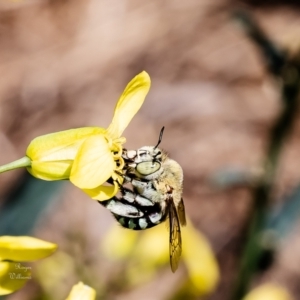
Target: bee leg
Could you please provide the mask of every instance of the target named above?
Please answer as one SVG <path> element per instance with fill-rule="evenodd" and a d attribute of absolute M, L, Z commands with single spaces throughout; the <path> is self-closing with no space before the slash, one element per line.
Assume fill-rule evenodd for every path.
<path fill-rule="evenodd" d="M 126 175 L 120 172 L 116 171 L 115 171 L 118 175 L 122 176 L 124 180 L 124 183 L 122 184 L 127 183 L 128 183 L 132 181 L 132 178 L 128 175 Z M 121 186 L 121 185 L 117 180 L 117 184 L 119 185 L 120 188 Z M 108 182 L 110 183 L 111 182 L 107 181 Z"/>
<path fill-rule="evenodd" d="M 131 178 L 131 183 L 135 188 L 144 190 L 145 189 L 149 187 L 151 183 L 149 182 L 145 182 L 140 180 L 132 179 Z"/>
<path fill-rule="evenodd" d="M 134 189 L 135 190 L 136 190 L 138 194 L 147 194 L 146 191 L 154 190 L 153 189 L 154 187 L 150 181 L 147 182 L 135 179 L 128 176 L 126 177 L 128 177 L 127 181 L 131 183 Z M 145 197 L 148 199 L 150 199 L 150 197 Z M 153 200 L 152 202 L 154 203 Z"/>
<path fill-rule="evenodd" d="M 125 176 L 124 174 L 118 173 L 124 177 L 125 182 L 131 182 L 131 183 L 135 190 L 135 192 L 134 192 L 129 189 L 125 188 L 117 181 L 118 186 L 119 184 L 119 189 L 122 196 L 121 199 L 128 201 L 130 203 L 134 203 L 141 206 L 153 206 L 155 202 L 150 200 L 150 197 L 145 197 L 140 194 L 144 194 L 145 190 L 151 191 L 152 186 L 150 182 L 146 182 L 134 179 L 129 176 Z"/>
<path fill-rule="evenodd" d="M 124 174 L 120 172 L 116 171 L 117 174 L 123 177 L 125 183 L 130 183 L 135 187 L 145 189 L 151 183 L 143 181 L 135 178 L 137 178 L 135 174 L 129 174 L 131 173 L 126 174 L 126 173 Z"/>
<path fill-rule="evenodd" d="M 137 155 L 137 151 L 133 150 L 131 150 L 123 149 L 123 151 L 122 155 L 123 159 L 127 161 L 128 162 L 134 162 L 134 158 L 135 159 Z"/>
<path fill-rule="evenodd" d="M 120 189 L 121 197 L 119 198 L 115 196 L 109 200 L 103 201 L 99 201 L 100 205 L 101 204 L 111 211 L 112 213 L 124 216 L 133 217 L 138 217 L 143 215 L 143 210 L 149 207 L 154 206 L 154 202 L 128 189 L 121 186 Z"/>
<path fill-rule="evenodd" d="M 143 216 L 142 207 L 153 206 L 153 203 L 149 200 L 137 194 L 132 191 L 121 186 L 120 189 L 121 197 L 119 198 L 116 196 L 108 200 L 104 201 L 99 201 L 100 204 L 104 206 L 114 214 L 127 217 L 139 217 Z"/>

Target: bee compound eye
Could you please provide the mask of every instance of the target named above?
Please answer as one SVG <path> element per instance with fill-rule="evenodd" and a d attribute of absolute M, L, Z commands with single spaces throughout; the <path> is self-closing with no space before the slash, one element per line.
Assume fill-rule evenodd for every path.
<path fill-rule="evenodd" d="M 160 163 L 150 161 L 152 162 L 143 162 L 138 164 L 136 168 L 137 172 L 138 172 L 142 175 L 149 175 L 159 170 L 161 166 Z"/>

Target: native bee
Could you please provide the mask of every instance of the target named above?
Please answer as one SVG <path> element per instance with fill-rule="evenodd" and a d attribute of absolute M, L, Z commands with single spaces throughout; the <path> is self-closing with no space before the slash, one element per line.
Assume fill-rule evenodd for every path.
<path fill-rule="evenodd" d="M 174 273 L 177 269 L 182 250 L 182 242 L 180 225 L 186 225 L 185 209 L 182 197 L 183 173 L 181 166 L 175 161 L 169 158 L 166 152 L 158 148 L 162 138 L 164 127 L 161 130 L 158 142 L 156 146 L 146 146 L 142 147 L 137 150 L 123 150 L 123 158 L 125 162 L 124 173 L 124 183 L 130 183 L 133 188 L 130 189 L 120 185 L 120 197 L 116 196 L 106 201 L 99 202 L 110 210 L 116 219 L 123 227 L 135 230 L 144 230 L 155 226 L 163 222 L 168 218 L 170 234 L 169 242 L 170 260 L 171 268 Z"/>

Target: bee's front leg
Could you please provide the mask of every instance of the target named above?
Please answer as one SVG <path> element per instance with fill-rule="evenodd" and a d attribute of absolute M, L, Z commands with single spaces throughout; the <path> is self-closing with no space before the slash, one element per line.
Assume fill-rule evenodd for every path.
<path fill-rule="evenodd" d="M 151 181 L 143 181 L 139 179 L 134 179 L 137 177 L 133 174 L 127 173 L 129 174 L 122 174 L 122 175 L 124 179 L 124 183 L 131 183 L 133 187 L 136 194 L 142 195 L 149 194 L 149 191 L 153 190 L 154 193 L 155 191 L 153 185 Z M 121 186 L 120 187 L 120 192 L 122 189 L 126 192 L 129 190 Z M 143 197 L 154 204 L 154 202 L 150 200 L 148 200 L 152 198 L 150 197 Z M 133 202 L 131 201 L 129 200 L 129 202 Z M 149 204 L 145 205 L 148 206 Z"/>

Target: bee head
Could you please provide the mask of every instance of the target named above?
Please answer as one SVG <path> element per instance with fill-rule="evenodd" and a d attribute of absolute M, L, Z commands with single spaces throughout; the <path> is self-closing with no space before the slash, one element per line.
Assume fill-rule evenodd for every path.
<path fill-rule="evenodd" d="M 155 178 L 161 174 L 162 170 L 161 166 L 162 162 L 163 153 L 159 148 L 152 146 L 145 146 L 137 150 L 137 156 L 135 160 L 135 164 L 134 168 L 136 176 L 148 180 Z"/>
<path fill-rule="evenodd" d="M 131 154 L 133 156 L 132 161 L 129 165 L 134 171 L 135 175 L 140 178 L 147 180 L 151 180 L 159 176 L 163 172 L 162 165 L 162 161 L 166 158 L 166 154 L 160 149 L 158 147 L 162 139 L 163 132 L 164 130 L 164 126 L 160 132 L 158 143 L 154 146 L 145 146 L 140 148 L 135 152 L 131 153 L 127 152 L 127 154 Z"/>

